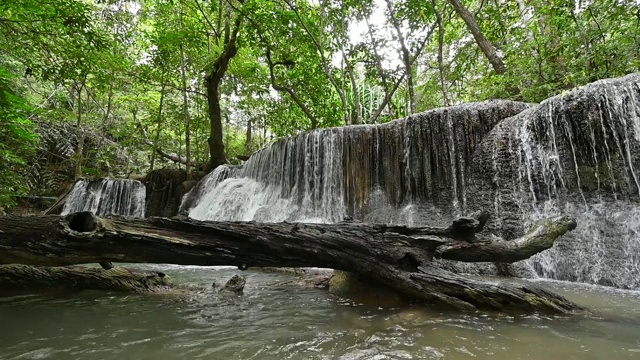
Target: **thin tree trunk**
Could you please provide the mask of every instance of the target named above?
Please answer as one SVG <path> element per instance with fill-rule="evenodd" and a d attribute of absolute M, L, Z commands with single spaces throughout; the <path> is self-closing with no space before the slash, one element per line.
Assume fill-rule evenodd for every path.
<path fill-rule="evenodd" d="M 442 89 L 443 97 L 443 103 L 444 107 L 449 106 L 448 90 L 447 89 L 445 77 L 445 71 L 443 57 L 444 35 L 444 28 L 442 18 L 442 14 L 440 11 L 436 0 L 432 0 L 432 1 L 437 19 L 439 35 L 438 38 L 438 58 L 439 76 Z"/>
<path fill-rule="evenodd" d="M 377 119 L 380 115 L 386 106 L 391 103 L 391 99 L 395 92 L 398 88 L 401 83 L 404 79 L 405 73 L 398 78 L 398 79 L 391 89 L 390 89 L 389 93 L 385 95 L 382 102 L 376 111 L 371 116 L 368 122 L 371 123 L 375 123 Z M 435 28 L 435 24 L 429 28 L 429 29 L 425 37 L 420 45 L 416 50 L 416 52 L 411 59 L 410 63 L 411 65 L 418 59 L 425 47 L 433 32 Z"/>
<path fill-rule="evenodd" d="M 491 64 L 495 72 L 500 75 L 505 73 L 507 69 L 501 57 L 497 53 L 490 41 L 485 37 L 471 12 L 462 4 L 460 0 L 448 0 L 453 6 L 456 12 L 463 20 L 472 34 L 477 44 Z"/>
<path fill-rule="evenodd" d="M 76 126 L 78 142 L 77 147 L 76 157 L 75 178 L 76 180 L 82 177 L 82 168 L 85 134 L 82 128 L 82 90 L 84 89 L 86 76 L 79 85 L 76 81 L 77 99 L 77 111 Z"/>
<path fill-rule="evenodd" d="M 352 89 L 353 96 L 354 98 L 355 116 L 352 117 L 352 124 L 362 124 L 362 109 L 361 107 L 359 91 L 355 75 L 354 69 L 352 65 L 347 57 L 343 46 L 340 42 L 340 48 L 342 55 L 344 61 L 346 65 L 346 69 L 349 77 Z"/>
<path fill-rule="evenodd" d="M 382 65 L 381 56 L 379 55 L 378 48 L 373 34 L 373 30 L 368 20 L 368 17 L 365 16 L 365 22 L 367 26 L 368 32 L 371 42 L 371 46 L 375 60 L 377 69 L 380 77 L 384 92 L 384 98 L 389 98 L 388 104 L 389 106 L 388 111 L 391 112 L 391 103 L 390 105 L 392 95 L 390 92 L 386 74 Z M 373 110 L 371 108 L 370 113 L 369 123 L 374 123 L 376 119 L 372 119 Z"/>
<path fill-rule="evenodd" d="M 191 179 L 191 162 L 190 139 L 190 116 L 189 111 L 187 90 L 186 67 L 186 63 L 184 53 L 184 49 L 181 41 L 179 48 L 180 48 L 181 64 L 180 68 L 182 84 L 183 102 L 183 109 L 185 125 L 185 154 L 186 162 L 185 167 L 187 181 Z M 180 30 L 182 30 L 182 2 L 180 2 L 179 18 L 180 26 Z"/>
<path fill-rule="evenodd" d="M 107 108 L 104 115 L 103 122 L 103 130 L 108 130 L 108 126 L 106 126 L 108 120 L 111 113 L 112 108 L 113 96 L 113 82 L 109 82 L 109 88 L 108 95 Z"/>
<path fill-rule="evenodd" d="M 247 122 L 246 137 L 246 150 L 247 154 L 245 155 L 250 156 L 252 153 L 252 120 L 250 117 Z"/>
<path fill-rule="evenodd" d="M 409 96 L 409 104 L 410 114 L 413 114 L 417 112 L 417 108 L 413 77 L 413 63 L 410 52 L 406 44 L 406 42 L 395 13 L 391 0 L 384 0 L 386 1 L 390 19 L 395 30 L 400 44 L 401 56 L 403 64 L 405 68 L 405 73 L 407 80 L 407 84 Z"/>
<path fill-rule="evenodd" d="M 276 82 L 274 69 L 277 64 L 272 61 L 270 51 L 267 47 L 266 57 L 269 68 L 271 85 L 273 89 L 277 91 L 286 92 L 291 98 L 294 102 L 303 112 L 311 122 L 311 129 L 316 129 L 318 124 L 317 119 L 306 105 L 298 96 L 294 89 L 278 84 Z"/>
<path fill-rule="evenodd" d="M 153 143 L 154 150 L 159 140 L 161 129 L 162 115 L 163 107 L 165 92 L 164 74 L 163 74 L 160 94 L 160 98 L 158 111 L 156 124 L 157 122 L 156 130 Z M 150 167 L 150 172 L 154 170 L 155 159 L 156 155 L 156 151 L 153 151 L 151 156 Z"/>

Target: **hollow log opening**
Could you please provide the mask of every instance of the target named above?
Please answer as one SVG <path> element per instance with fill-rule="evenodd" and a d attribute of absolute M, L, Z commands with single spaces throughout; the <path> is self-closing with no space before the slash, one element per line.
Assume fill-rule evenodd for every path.
<path fill-rule="evenodd" d="M 94 215 L 90 212 L 80 212 L 78 213 L 74 213 L 69 215 L 65 218 L 68 223 L 69 228 L 74 231 L 82 233 L 95 231 L 97 227 L 97 220 Z"/>

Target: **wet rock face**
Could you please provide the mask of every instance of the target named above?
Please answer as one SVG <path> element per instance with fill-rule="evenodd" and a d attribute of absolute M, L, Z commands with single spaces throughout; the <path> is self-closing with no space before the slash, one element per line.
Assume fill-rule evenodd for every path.
<path fill-rule="evenodd" d="M 488 209 L 493 216 L 486 229 L 508 239 L 517 237 L 536 219 L 563 213 L 577 216 L 579 226 L 564 242 L 521 265 L 521 270 L 533 270 L 540 276 L 634 288 L 640 287 L 640 159 L 640 73 L 621 78 L 599 81 L 535 105 L 506 101 L 490 101 L 437 109 L 381 125 L 364 125 L 315 130 L 280 140 L 252 156 L 242 168 L 220 167 L 195 188 L 182 206 L 190 217 L 201 220 L 232 220 L 324 222 L 339 222 L 349 216 L 359 221 L 415 225 L 445 225 L 454 217 Z"/>
<path fill-rule="evenodd" d="M 526 203 L 536 205 L 552 199 L 587 202 L 593 199 L 639 199 L 640 187 L 638 171 L 640 167 L 640 73 L 619 79 L 603 80 L 565 94 L 551 98 L 532 108 L 502 122 L 483 140 L 474 159 L 472 192 L 481 192 L 491 189 L 490 194 L 482 194 L 484 200 L 477 203 L 488 205 L 487 199 L 499 198 L 496 211 L 503 212 L 501 206 L 511 206 L 508 199 L 524 199 Z"/>
<path fill-rule="evenodd" d="M 528 108 L 527 104 L 508 101 L 489 101 L 438 109 L 381 125 L 365 125 L 316 130 L 280 140 L 256 154 L 240 169 L 220 169 L 206 177 L 210 186 L 196 186 L 199 196 L 195 205 L 183 202 L 183 208 L 189 208 L 190 217 L 202 220 L 235 220 L 337 222 L 348 216 L 369 221 L 404 222 L 405 218 L 413 216 L 415 209 L 444 212 L 443 221 L 447 221 L 452 213 L 460 213 L 466 205 L 465 188 L 473 154 L 480 139 L 499 122 Z M 400 210 L 411 204 L 419 204 L 409 212 Z M 186 199 L 194 198 L 191 193 Z"/>
<path fill-rule="evenodd" d="M 603 80 L 549 99 L 540 104 L 500 123 L 480 144 L 474 158 L 468 192 L 473 195 L 469 204 L 469 209 L 492 209 L 494 216 L 489 228 L 507 238 L 514 238 L 532 221 L 540 217 L 564 213 L 572 214 L 578 218 L 579 228 L 553 249 L 537 256 L 527 263 L 540 275 L 565 280 L 589 282 L 624 287 L 640 287 L 640 264 L 634 260 L 640 253 L 639 222 L 635 214 L 640 214 L 638 203 L 640 199 L 640 74 L 633 74 L 623 78 Z"/>

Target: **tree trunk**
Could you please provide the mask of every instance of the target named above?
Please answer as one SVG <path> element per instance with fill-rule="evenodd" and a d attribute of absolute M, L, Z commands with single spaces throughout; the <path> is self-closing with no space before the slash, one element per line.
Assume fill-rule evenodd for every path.
<path fill-rule="evenodd" d="M 352 89 L 352 93 L 354 98 L 354 110 L 355 114 L 351 119 L 353 125 L 362 124 L 362 110 L 359 91 L 355 75 L 355 71 L 353 66 L 350 62 L 344 50 L 344 47 L 341 42 L 339 45 L 343 59 L 346 65 L 346 68 Z"/>
<path fill-rule="evenodd" d="M 227 163 L 223 140 L 222 121 L 222 115 L 221 111 L 219 89 L 220 79 L 211 76 L 206 79 L 207 83 L 207 94 L 210 125 L 210 136 L 208 140 L 210 156 L 208 167 L 209 172 L 210 171 L 223 164 Z"/>
<path fill-rule="evenodd" d="M 229 9 L 226 15 L 224 43 L 224 49 L 215 61 L 211 70 L 206 78 L 208 106 L 210 125 L 210 136 L 208 140 L 210 156 L 210 160 L 206 170 L 210 171 L 223 164 L 227 163 L 225 152 L 223 139 L 222 116 L 220 102 L 220 94 L 219 90 L 221 82 L 229 66 L 230 61 L 238 53 L 237 42 L 237 38 L 243 19 L 242 15 L 238 14 L 231 29 L 231 12 Z"/>
<path fill-rule="evenodd" d="M 162 116 L 163 106 L 164 102 L 165 90 L 166 86 L 164 82 L 164 72 L 162 75 L 159 105 L 156 123 L 157 123 L 155 137 L 154 136 L 153 148 L 156 149 L 155 143 L 156 145 L 159 140 L 161 130 Z M 155 151 L 151 153 L 150 168 L 149 172 L 153 171 L 154 169 L 155 160 L 156 156 L 155 157 L 156 152 Z"/>
<path fill-rule="evenodd" d="M 443 97 L 443 106 L 448 107 L 449 105 L 448 92 L 446 84 L 445 75 L 445 70 L 443 57 L 444 35 L 444 29 L 442 15 L 441 11 L 438 9 L 437 0 L 432 0 L 433 5 L 437 20 L 438 28 L 438 60 L 439 76 L 442 89 Z"/>
<path fill-rule="evenodd" d="M 459 0 L 448 0 L 453 6 L 456 12 L 464 21 L 482 52 L 483 52 L 493 67 L 497 74 L 504 74 L 506 71 L 506 67 L 501 57 L 499 56 L 490 42 L 483 34 L 473 15 Z"/>
<path fill-rule="evenodd" d="M 251 156 L 252 152 L 252 120 L 250 117 L 247 122 L 246 137 L 246 152 L 247 156 Z"/>
<path fill-rule="evenodd" d="M 17 265 L 1 265 L 0 270 L 0 292 L 4 294 L 13 292 L 47 290 L 55 289 L 56 291 L 71 290 L 102 290 L 136 292 L 158 291 L 169 288 L 172 284 L 170 278 L 162 273 L 144 273 L 132 271 L 122 267 L 106 270 L 98 268 L 80 267 L 48 267 Z"/>
<path fill-rule="evenodd" d="M 376 68 L 381 79 L 382 88 L 384 89 L 385 98 L 391 98 L 390 92 L 389 88 L 386 74 L 384 69 L 382 65 L 382 58 L 378 51 L 378 46 L 376 40 L 374 36 L 373 29 L 369 21 L 367 16 L 365 16 L 364 19 L 371 44 L 372 54 L 375 60 Z M 368 120 L 369 123 L 374 123 L 375 121 Z M 391 111 L 391 107 L 389 105 L 389 112 Z"/>
<path fill-rule="evenodd" d="M 456 256 L 484 261 L 516 261 L 530 256 L 552 245 L 555 238 L 574 228 L 575 220 L 565 217 L 556 217 L 539 224 L 528 234 L 513 243 L 506 254 L 497 253 L 493 242 L 478 242 L 475 235 L 482 229 L 487 217 L 457 219 L 447 228 L 421 228 L 355 223 L 323 224 L 231 222 L 205 222 L 163 218 L 131 219 L 117 218 L 101 219 L 85 211 L 65 216 L 0 217 L 0 264 L 61 265 L 102 262 L 167 263 L 187 265 L 235 265 L 242 269 L 253 267 L 325 267 L 358 273 L 391 287 L 409 297 L 466 309 L 480 309 L 563 312 L 576 310 L 580 308 L 563 298 L 526 285 L 499 284 L 470 279 L 433 267 L 431 261 L 441 246 L 445 249 L 441 254 L 452 253 L 454 247 Z"/>
<path fill-rule="evenodd" d="M 345 92 L 343 90 L 338 84 L 337 80 L 333 75 L 330 68 L 331 60 L 325 55 L 326 49 L 324 49 L 321 42 L 322 38 L 321 38 L 324 33 L 323 29 L 320 29 L 320 39 L 316 38 L 314 34 L 303 20 L 296 6 L 292 1 L 286 0 L 284 1 L 294 13 L 298 21 L 314 44 L 319 54 L 323 71 L 328 80 L 337 92 L 343 106 L 345 125 L 347 125 L 351 123 L 349 108 Z M 325 9 L 327 6 L 321 1 L 321 9 Z M 327 14 L 323 11 L 321 15 L 323 21 Z M 317 127 L 313 126 L 314 130 Z"/>
<path fill-rule="evenodd" d="M 181 62 L 180 69 L 182 85 L 183 105 L 183 109 L 185 125 L 185 155 L 186 163 L 185 165 L 187 180 L 191 180 L 191 161 L 190 138 L 190 117 L 188 104 L 186 70 L 186 63 L 184 53 L 184 49 L 182 41 L 179 46 L 180 50 Z M 182 31 L 182 17 L 183 5 L 180 1 L 179 17 L 180 31 Z"/>
<path fill-rule="evenodd" d="M 378 118 L 381 114 L 384 109 L 388 105 L 392 105 L 392 97 L 402 81 L 404 80 L 405 74 L 403 73 L 396 81 L 393 86 L 388 93 L 386 93 L 381 104 L 380 104 L 378 108 L 371 116 L 368 121 L 371 124 L 375 123 Z M 424 37 L 422 43 L 418 47 L 414 55 L 410 59 L 410 65 L 413 65 L 420 56 L 432 34 L 436 26 L 431 26 Z"/>
<path fill-rule="evenodd" d="M 82 177 L 82 167 L 84 147 L 85 135 L 82 129 L 82 91 L 85 85 L 84 78 L 81 84 L 76 84 L 77 96 L 77 116 L 76 121 L 77 139 L 78 141 L 76 155 L 75 178 L 76 180 Z"/>

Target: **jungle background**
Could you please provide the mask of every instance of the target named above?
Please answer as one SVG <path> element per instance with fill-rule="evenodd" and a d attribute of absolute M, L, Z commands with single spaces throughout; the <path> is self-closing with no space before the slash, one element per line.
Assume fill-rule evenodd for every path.
<path fill-rule="evenodd" d="M 25 199 L 60 195 L 74 180 L 83 177 L 131 177 L 160 168 L 183 168 L 189 176 L 204 173 L 223 163 L 237 163 L 275 139 L 315 128 L 382 123 L 434 108 L 466 102 L 498 98 L 535 102 L 598 79 L 619 76 L 640 70 L 640 3 L 634 0 L 553 1 L 525 0 L 443 0 L 305 1 L 283 0 L 50 0 L 13 0 L 0 2 L 0 207 L 10 208 Z"/>

